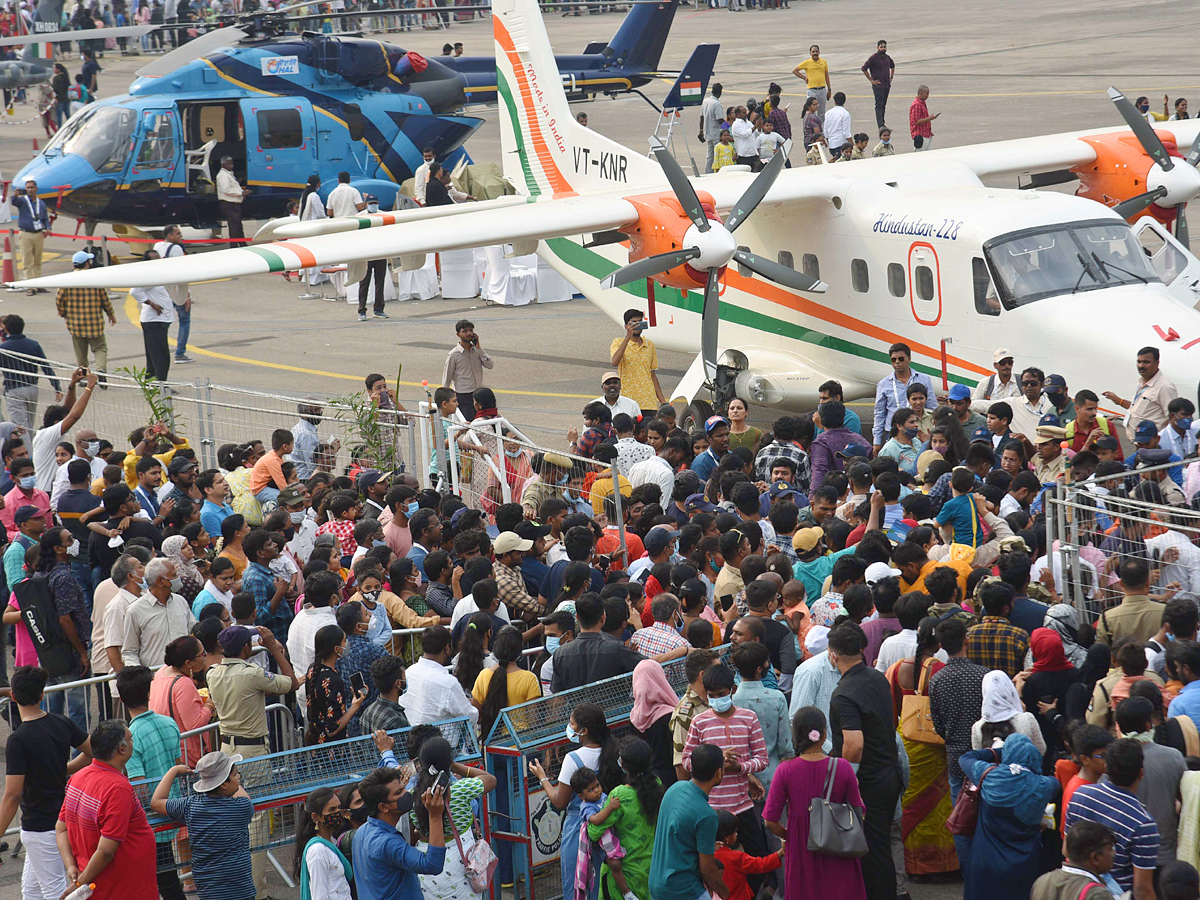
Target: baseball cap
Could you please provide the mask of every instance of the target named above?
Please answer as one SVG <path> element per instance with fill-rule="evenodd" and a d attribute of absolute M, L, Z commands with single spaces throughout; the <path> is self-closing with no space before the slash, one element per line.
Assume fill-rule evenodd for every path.
<path fill-rule="evenodd" d="M 1049 374 L 1044 382 L 1043 393 L 1060 393 L 1065 391 L 1067 387 L 1065 380 L 1062 375 L 1054 374 Z"/>
<path fill-rule="evenodd" d="M 471 511 L 471 507 L 463 506 L 452 514 L 450 521 L 452 530 L 460 528 L 459 524 L 464 516 Z"/>
<path fill-rule="evenodd" d="M 168 467 L 168 473 L 174 475 L 179 474 L 192 468 L 198 468 L 197 463 L 193 460 L 181 457 L 172 458 L 172 460 Z"/>
<path fill-rule="evenodd" d="M 535 523 L 527 520 L 523 520 L 515 526 L 514 531 L 520 538 L 532 542 L 549 534 L 551 530 L 549 526 L 541 525 Z"/>
<path fill-rule="evenodd" d="M 494 554 L 497 556 L 516 550 L 525 551 L 532 549 L 533 544 L 532 540 L 523 539 L 513 531 L 500 533 L 494 542 L 493 547 Z"/>
<path fill-rule="evenodd" d="M 92 259 L 94 259 L 94 254 L 84 250 L 79 250 L 74 253 L 72 257 L 72 261 L 75 266 L 80 266 Z"/>
<path fill-rule="evenodd" d="M 27 505 L 18 508 L 14 514 L 14 524 L 19 526 L 40 514 L 38 509 L 33 506 Z"/>
<path fill-rule="evenodd" d="M 870 449 L 867 445 L 855 442 L 851 442 L 844 448 L 835 454 L 844 459 L 861 458 L 865 458 L 869 457 Z"/>
<path fill-rule="evenodd" d="M 1116 437 L 1110 435 L 1106 435 L 1097 439 L 1093 445 L 1096 450 L 1116 451 L 1119 449 L 1119 443 Z"/>
<path fill-rule="evenodd" d="M 790 495 L 798 497 L 801 496 L 793 484 L 786 481 L 779 480 L 772 483 L 767 491 L 772 501 Z"/>
<path fill-rule="evenodd" d="M 1058 416 L 1053 413 L 1047 413 L 1040 418 L 1037 425 L 1038 428 L 1049 426 L 1050 427 L 1061 427 L 1061 422 Z"/>
<path fill-rule="evenodd" d="M 867 567 L 864 576 L 865 584 L 872 585 L 885 578 L 892 577 L 898 577 L 902 574 L 900 570 L 892 567 L 884 562 L 876 562 Z"/>
<path fill-rule="evenodd" d="M 289 485 L 280 491 L 278 498 L 278 504 L 284 506 L 296 505 L 304 502 L 304 497 L 298 485 Z"/>
<path fill-rule="evenodd" d="M 385 478 L 384 472 L 374 469 L 368 469 L 361 471 L 358 477 L 358 485 L 360 490 L 365 490 Z"/>
<path fill-rule="evenodd" d="M 944 457 L 937 451 L 931 450 L 924 450 L 918 457 L 916 465 L 916 475 L 918 479 L 923 481 L 926 472 L 931 464 L 935 461 Z"/>
<path fill-rule="evenodd" d="M 1024 540 L 1021 536 L 1013 535 L 1000 540 L 998 548 L 1000 552 L 1014 552 L 1016 551 L 1028 553 L 1029 548 Z"/>
<path fill-rule="evenodd" d="M 675 484 L 681 487 L 685 485 L 690 486 L 692 489 L 688 491 L 688 495 L 693 494 L 700 490 L 702 483 L 698 475 L 693 471 L 689 469 L 684 469 L 675 476 Z"/>
<path fill-rule="evenodd" d="M 966 400 L 970 398 L 971 392 L 967 386 L 962 384 L 955 384 L 950 389 L 948 393 L 949 400 L 954 401 Z"/>
<path fill-rule="evenodd" d="M 1005 348 L 997 348 L 993 354 L 993 361 L 995 365 L 1005 359 L 1012 359 L 1013 355 L 1011 351 Z"/>
<path fill-rule="evenodd" d="M 193 787 L 196 792 L 205 793 L 214 790 L 227 780 L 234 765 L 244 759 L 242 755 L 229 755 L 219 750 L 203 755 L 197 763 L 194 770 L 196 777 Z"/>
<path fill-rule="evenodd" d="M 642 540 L 643 545 L 647 553 L 651 555 L 656 555 L 663 552 L 679 535 L 680 531 L 676 529 L 670 529 L 664 526 L 655 526 L 649 530 Z"/>
<path fill-rule="evenodd" d="M 730 426 L 730 421 L 724 416 L 718 414 L 709 417 L 705 422 L 705 433 L 707 434 L 712 432 L 717 427 L 721 425 Z"/>
<path fill-rule="evenodd" d="M 251 641 L 255 633 L 249 628 L 239 625 L 234 625 L 226 628 L 218 634 L 218 641 L 227 655 L 232 654 L 237 654 L 245 645 Z"/>
<path fill-rule="evenodd" d="M 603 374 L 601 380 L 601 384 L 611 379 L 615 379 L 620 380 L 620 375 L 616 372 L 612 371 L 608 371 Z"/>
<path fill-rule="evenodd" d="M 1135 443 L 1145 443 L 1151 440 L 1159 434 L 1158 428 L 1152 420 L 1143 420 L 1137 424 L 1134 435 L 1134 439 Z"/>
<path fill-rule="evenodd" d="M 706 500 L 703 493 L 696 493 L 688 496 L 685 501 L 684 506 L 685 512 L 715 512 L 717 507 Z"/>
<path fill-rule="evenodd" d="M 793 537 L 793 549 L 799 552 L 807 553 L 813 550 L 824 537 L 824 532 L 820 525 L 801 529 L 796 532 Z"/>
<path fill-rule="evenodd" d="M 971 442 L 980 441 L 984 441 L 991 443 L 993 435 L 987 427 L 979 427 L 973 434 L 971 438 Z"/>

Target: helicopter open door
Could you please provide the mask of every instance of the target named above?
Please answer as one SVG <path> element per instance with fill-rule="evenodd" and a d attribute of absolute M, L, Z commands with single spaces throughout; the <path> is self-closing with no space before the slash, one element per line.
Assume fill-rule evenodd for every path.
<path fill-rule="evenodd" d="M 129 187 L 130 191 L 157 190 L 171 183 L 180 152 L 180 134 L 177 116 L 174 109 L 146 109 L 142 111 L 138 129 L 137 145 L 130 168 Z"/>
<path fill-rule="evenodd" d="M 242 100 L 240 104 L 245 125 L 247 178 L 249 185 L 262 185 L 276 187 L 302 187 L 313 172 L 317 155 L 313 108 L 307 100 L 280 97 Z"/>
<path fill-rule="evenodd" d="M 1188 306 L 1200 308 L 1200 260 L 1191 254 L 1170 232 L 1167 227 L 1149 216 L 1144 216 L 1132 224 L 1132 229 L 1143 249 L 1151 266 L 1175 297 Z"/>

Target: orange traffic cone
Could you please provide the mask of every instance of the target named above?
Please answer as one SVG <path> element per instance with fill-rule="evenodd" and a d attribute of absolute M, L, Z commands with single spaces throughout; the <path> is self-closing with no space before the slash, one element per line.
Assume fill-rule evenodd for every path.
<path fill-rule="evenodd" d="M 6 231 L 3 246 L 3 254 L 2 273 L 0 273 L 0 280 L 9 285 L 16 280 L 14 265 L 11 239 L 12 235 L 12 231 Z"/>
<path fill-rule="evenodd" d="M 32 149 L 34 153 L 40 152 L 38 140 L 35 136 L 32 140 Z"/>

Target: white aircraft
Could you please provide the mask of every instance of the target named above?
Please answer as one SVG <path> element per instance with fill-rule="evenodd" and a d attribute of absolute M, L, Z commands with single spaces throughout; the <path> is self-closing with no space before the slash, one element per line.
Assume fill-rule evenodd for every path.
<path fill-rule="evenodd" d="M 759 174 L 731 166 L 714 175 L 688 178 L 665 150 L 648 159 L 573 121 L 536 0 L 500 0 L 493 4 L 504 170 L 521 195 L 485 202 L 281 226 L 273 233 L 292 239 L 199 255 L 62 274 L 19 283 L 21 287 L 95 286 L 131 287 L 239 276 L 390 257 L 406 268 L 422 265 L 426 253 L 502 243 L 537 252 L 618 323 L 627 307 L 645 309 L 657 345 L 698 354 L 673 396 L 691 404 L 685 419 L 698 421 L 736 394 L 760 405 L 796 412 L 814 406 L 823 380 L 839 379 L 847 400 L 873 396 L 875 382 L 889 371 L 889 345 L 908 343 L 917 370 L 971 385 L 990 374 L 993 347 L 1015 347 L 1019 363 L 1063 375 L 1071 389 L 1128 391 L 1136 351 L 1145 344 L 1160 346 L 1163 368 L 1185 394 L 1200 383 L 1200 262 L 1188 252 L 1184 204 L 1200 193 L 1200 120 L 1151 129 L 1120 92 L 1109 91 L 1130 127 L 1013 140 L 785 171 L 780 154 Z M 987 187 L 982 179 L 1022 175 L 1043 186 L 1080 178 L 1079 195 Z"/>

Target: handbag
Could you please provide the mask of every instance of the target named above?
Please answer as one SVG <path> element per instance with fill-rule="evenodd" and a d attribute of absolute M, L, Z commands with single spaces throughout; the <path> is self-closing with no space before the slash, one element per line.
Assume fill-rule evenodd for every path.
<path fill-rule="evenodd" d="M 929 672 L 934 658 L 924 660 L 917 690 L 914 694 L 903 696 L 900 720 L 900 730 L 903 737 L 910 741 L 933 745 L 944 746 L 944 740 L 936 731 L 932 722 L 930 700 L 928 693 Z"/>
<path fill-rule="evenodd" d="M 950 833 L 956 836 L 971 837 L 975 834 L 977 822 L 981 785 L 987 774 L 998 766 L 994 765 L 986 769 L 980 779 L 979 786 L 965 778 L 951 813 L 946 820 L 945 826 Z"/>
<path fill-rule="evenodd" d="M 449 809 L 447 808 L 446 815 L 450 822 L 451 828 L 460 856 L 463 860 L 466 877 L 474 892 L 479 893 L 487 891 L 498 866 L 498 858 L 486 840 L 475 840 L 470 853 L 464 852 L 459 833 Z"/>
<path fill-rule="evenodd" d="M 868 852 L 863 823 L 863 812 L 847 803 L 834 803 L 830 800 L 837 760 L 829 758 L 824 795 L 813 798 L 808 805 L 809 823 L 808 850 L 819 855 L 843 858 L 855 858 L 865 856 Z"/>

